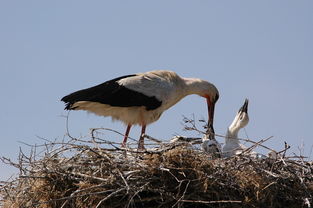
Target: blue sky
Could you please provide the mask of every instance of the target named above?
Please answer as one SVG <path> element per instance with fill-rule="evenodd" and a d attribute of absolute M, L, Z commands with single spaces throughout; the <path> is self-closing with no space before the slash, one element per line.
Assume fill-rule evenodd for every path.
<path fill-rule="evenodd" d="M 214 83 L 220 91 L 220 99 L 217 104 L 215 118 L 215 132 L 223 135 L 246 97 L 250 99 L 249 111 L 250 122 L 244 130 L 252 140 L 275 136 L 265 144 L 275 149 L 281 149 L 285 140 L 293 147 L 289 153 L 298 153 L 298 147 L 304 144 L 305 155 L 309 155 L 312 146 L 313 112 L 313 22 L 313 1 L 269 0 L 259 1 L 237 0 L 239 1 L 184 0 L 136 1 L 30 1 L 0 1 L 0 92 L 1 98 L 0 107 L 2 111 L 0 118 L 1 140 L 0 155 L 16 159 L 20 148 L 29 149 L 18 141 L 33 144 L 43 143 L 38 136 L 50 139 L 62 139 L 65 133 L 64 104 L 59 101 L 63 96 L 74 91 L 92 86 L 118 76 L 157 69 L 167 69 L 172 70 L 185 77 L 198 77 Z M 162 115 L 161 119 L 147 128 L 147 134 L 157 138 L 168 139 L 177 134 L 191 135 L 182 131 L 182 116 L 201 118 L 207 118 L 206 103 L 202 98 L 194 95 L 186 98 Z M 118 122 L 112 123 L 110 118 L 104 118 L 82 112 L 72 112 L 70 116 L 70 131 L 75 136 L 87 135 L 91 127 L 109 127 L 124 133 L 124 126 Z M 14 172 L 13 168 L 0 164 L 0 179 L 4 180 Z M 140 128 L 134 128 L 131 133 L 131 137 L 138 138 Z M 109 136 L 111 140 L 121 141 L 120 136 Z M 243 130 L 239 136 L 247 137 Z"/>

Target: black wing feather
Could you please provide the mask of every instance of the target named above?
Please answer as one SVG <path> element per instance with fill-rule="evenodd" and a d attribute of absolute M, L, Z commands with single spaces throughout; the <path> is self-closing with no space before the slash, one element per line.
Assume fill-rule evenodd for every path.
<path fill-rule="evenodd" d="M 66 96 L 61 99 L 66 105 L 65 109 L 67 110 L 76 109 L 72 107 L 75 102 L 81 101 L 85 101 L 96 102 L 113 106 L 120 107 L 143 106 L 145 106 L 147 110 L 153 110 L 159 107 L 163 103 L 154 96 L 150 97 L 138 92 L 129 89 L 124 86 L 120 85 L 117 81 L 124 78 L 131 77 L 137 75 L 128 75 L 113 79 L 93 87 L 77 91 Z"/>

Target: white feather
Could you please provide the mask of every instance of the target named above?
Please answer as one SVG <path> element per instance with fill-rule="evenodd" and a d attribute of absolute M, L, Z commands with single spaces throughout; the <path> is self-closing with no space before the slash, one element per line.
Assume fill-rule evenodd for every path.
<path fill-rule="evenodd" d="M 238 138 L 238 132 L 248 124 L 249 120 L 249 118 L 248 113 L 240 111 L 236 114 L 236 115 L 233 121 L 229 127 L 228 127 L 225 140 L 225 144 L 223 147 L 223 155 L 224 157 L 228 157 L 242 153 L 242 151 L 246 149 L 246 147 L 240 143 L 239 139 Z"/>
<path fill-rule="evenodd" d="M 83 101 L 79 101 L 74 104 L 73 107 L 78 107 L 75 109 L 80 110 L 88 110 L 88 111 L 96 114 L 102 116 L 111 116 L 113 120 L 118 120 L 123 121 L 126 125 L 131 124 L 131 125 L 138 124 L 149 124 L 157 120 L 158 120 L 162 113 L 161 109 L 159 109 L 147 111 L 145 107 L 144 106 L 136 107 L 116 107 L 105 104 L 103 104 L 95 102 Z"/>
<path fill-rule="evenodd" d="M 217 140 L 213 139 L 209 139 L 208 136 L 209 135 L 204 135 L 202 139 L 202 150 L 205 152 L 212 154 L 220 154 L 221 152 L 221 146 L 219 142 Z"/>

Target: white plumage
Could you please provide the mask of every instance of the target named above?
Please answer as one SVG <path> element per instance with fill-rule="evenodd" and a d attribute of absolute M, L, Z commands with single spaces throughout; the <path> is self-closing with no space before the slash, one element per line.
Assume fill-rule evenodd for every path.
<path fill-rule="evenodd" d="M 246 99 L 244 104 L 240 109 L 236 115 L 233 121 L 229 127 L 228 127 L 225 140 L 225 144 L 223 147 L 223 156 L 228 157 L 238 154 L 240 154 L 244 149 L 245 151 L 246 147 L 240 143 L 240 142 L 238 138 L 238 132 L 247 125 L 249 121 L 248 110 L 248 100 Z"/>
<path fill-rule="evenodd" d="M 202 139 L 202 143 L 201 146 L 203 151 L 208 153 L 214 158 L 220 158 L 221 156 L 221 148 L 222 148 L 220 144 L 214 137 L 209 139 L 209 135 L 205 134 Z"/>
<path fill-rule="evenodd" d="M 127 125 L 127 129 L 125 135 L 122 145 L 125 146 L 131 126 L 137 124 L 142 126 L 141 135 L 139 141 L 139 149 L 143 149 L 143 136 L 147 125 L 158 120 L 163 112 L 175 104 L 187 95 L 196 94 L 206 98 L 208 109 L 209 124 L 213 125 L 214 111 L 214 107 L 219 95 L 217 88 L 212 84 L 204 80 L 193 78 L 183 78 L 177 75 L 175 72 L 163 70 L 153 71 L 120 77 L 90 88 L 78 91 L 62 98 L 66 105 L 66 110 L 86 110 L 102 116 L 110 116 L 114 119 L 122 121 Z"/>

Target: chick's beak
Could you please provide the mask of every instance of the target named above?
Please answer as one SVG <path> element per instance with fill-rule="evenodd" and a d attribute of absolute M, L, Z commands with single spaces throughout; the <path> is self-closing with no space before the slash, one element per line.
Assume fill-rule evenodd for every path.
<path fill-rule="evenodd" d="M 248 99 L 245 99 L 245 101 L 243 105 L 239 110 L 239 112 L 243 112 L 247 113 L 248 111 Z"/>

